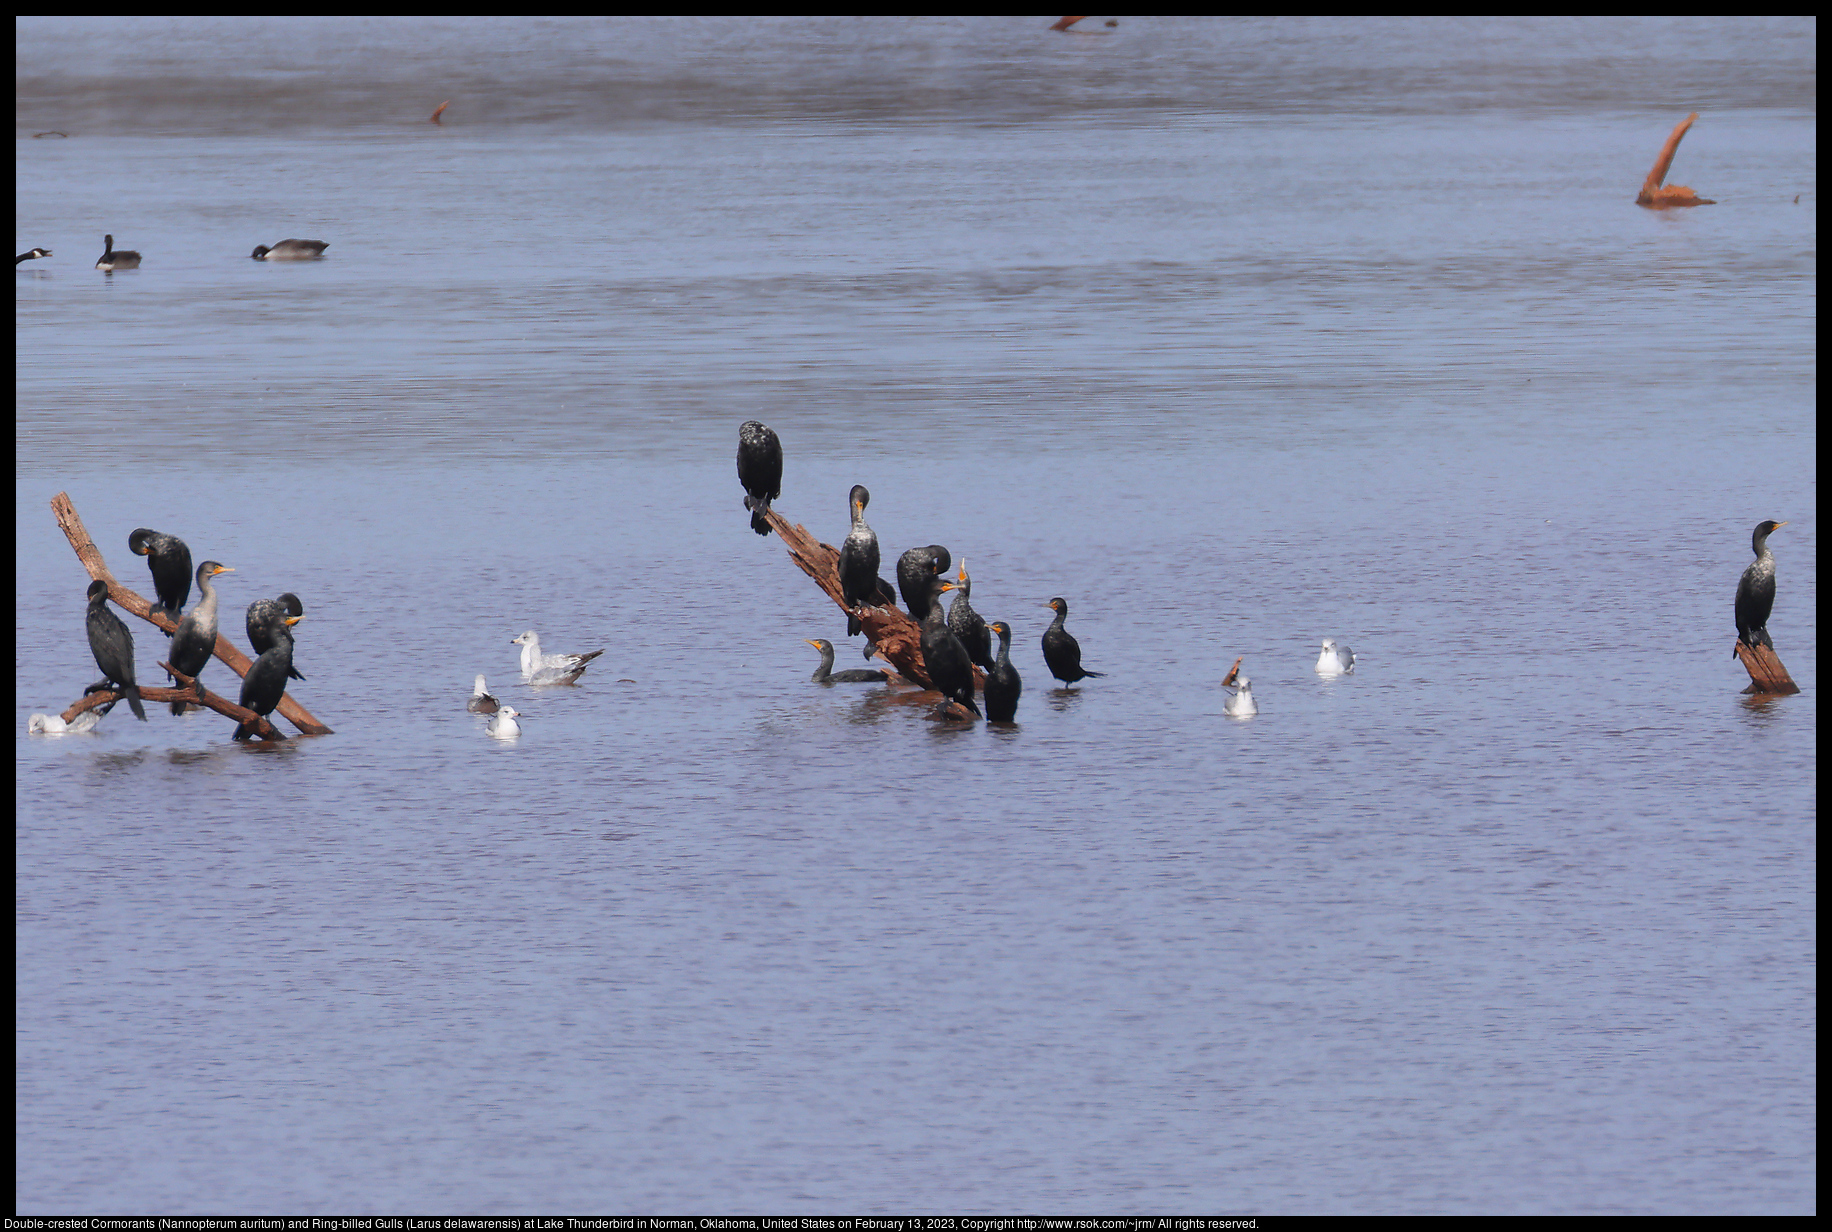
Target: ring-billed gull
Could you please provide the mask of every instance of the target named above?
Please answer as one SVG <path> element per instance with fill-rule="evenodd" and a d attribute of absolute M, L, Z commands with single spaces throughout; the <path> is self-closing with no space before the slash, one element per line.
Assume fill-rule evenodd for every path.
<path fill-rule="evenodd" d="M 488 734 L 492 737 L 503 740 L 518 738 L 522 731 L 516 720 L 518 712 L 511 707 L 504 705 L 496 711 L 487 727 Z"/>
<path fill-rule="evenodd" d="M 521 644 L 521 670 L 526 684 L 568 684 L 576 682 L 589 662 L 603 653 L 602 649 L 582 655 L 564 654 L 542 654 L 538 634 L 532 628 L 512 640 L 512 644 Z"/>
<path fill-rule="evenodd" d="M 1322 650 L 1315 667 L 1316 673 L 1322 676 L 1331 677 L 1354 672 L 1355 656 L 1351 648 L 1338 645 L 1334 639 L 1326 638 L 1321 643 Z"/>
<path fill-rule="evenodd" d="M 1257 714 L 1257 705 L 1252 695 L 1250 678 L 1239 676 L 1236 684 L 1230 691 L 1230 695 L 1224 704 L 1224 712 L 1231 717 L 1244 718 Z"/>

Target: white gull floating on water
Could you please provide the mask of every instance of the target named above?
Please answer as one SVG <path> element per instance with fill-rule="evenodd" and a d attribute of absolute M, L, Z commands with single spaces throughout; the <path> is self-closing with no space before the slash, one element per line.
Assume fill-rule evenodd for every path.
<path fill-rule="evenodd" d="M 575 683 L 590 661 L 602 654 L 602 649 L 582 655 L 562 654 L 542 654 L 538 634 L 532 629 L 511 640 L 513 644 L 522 644 L 521 668 L 525 683 L 535 685 Z"/>
<path fill-rule="evenodd" d="M 1328 677 L 1352 673 L 1355 666 L 1356 657 L 1352 649 L 1346 646 L 1338 646 L 1334 639 L 1325 638 L 1321 644 L 1322 650 L 1315 667 L 1316 674 Z"/>
<path fill-rule="evenodd" d="M 35 713 L 30 716 L 28 722 L 28 734 L 72 734 L 92 731 L 100 721 L 101 713 L 97 710 L 89 710 L 66 722 L 58 715 Z"/>
<path fill-rule="evenodd" d="M 519 713 L 511 707 L 504 705 L 496 711 L 487 727 L 488 734 L 492 737 L 505 740 L 518 738 L 521 733 L 520 725 L 515 721 Z"/>
<path fill-rule="evenodd" d="M 1258 709 L 1251 692 L 1251 680 L 1244 676 L 1239 676 L 1235 687 L 1230 690 L 1230 695 L 1224 705 L 1224 712 L 1231 717 L 1244 718 L 1256 714 Z"/>
<path fill-rule="evenodd" d="M 479 674 L 475 677 L 474 692 L 466 706 L 471 713 L 490 714 L 497 712 L 500 702 L 486 691 L 485 675 Z"/>

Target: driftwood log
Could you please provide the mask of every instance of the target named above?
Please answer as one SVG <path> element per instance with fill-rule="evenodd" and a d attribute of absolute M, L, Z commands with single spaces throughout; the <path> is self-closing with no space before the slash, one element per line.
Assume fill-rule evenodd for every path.
<path fill-rule="evenodd" d="M 1739 639 L 1735 644 L 1735 650 L 1749 674 L 1752 684 L 1742 692 L 1750 694 L 1789 695 L 1801 691 L 1770 646 L 1750 646 Z"/>
<path fill-rule="evenodd" d="M 919 622 L 893 604 L 881 585 L 879 605 L 862 607 L 858 613 L 865 633 L 876 645 L 878 655 L 891 664 L 901 675 L 927 689 L 933 689 L 922 659 Z M 787 548 L 791 558 L 843 611 L 847 611 L 837 571 L 838 549 L 815 538 L 803 526 L 791 524 L 773 507 L 764 516 Z M 976 689 L 984 686 L 984 672 L 976 666 L 973 670 Z"/>
<path fill-rule="evenodd" d="M 111 599 L 122 609 L 143 618 L 169 636 L 176 628 L 176 622 L 162 612 L 155 612 L 149 602 L 115 578 L 83 524 L 66 493 L 59 492 L 50 502 L 56 521 L 92 579 L 106 581 Z M 276 709 L 306 735 L 332 734 L 332 730 L 319 722 L 287 692 Z M 242 678 L 253 661 L 219 632 L 214 656 Z M 143 686 L 140 691 L 145 702 L 198 701 L 194 690 L 188 687 L 173 689 Z M 255 718 L 252 712 L 210 693 L 202 704 L 242 723 Z M 110 689 L 86 696 L 63 713 L 66 720 L 120 695 Z M 284 738 L 264 719 L 256 733 L 269 740 Z"/>
<path fill-rule="evenodd" d="M 1636 203 L 1651 209 L 1661 209 L 1716 204 L 1711 200 L 1700 198 L 1692 188 L 1679 185 L 1663 185 L 1681 139 L 1699 116 L 1694 111 L 1678 124 L 1672 132 L 1645 180 Z"/>

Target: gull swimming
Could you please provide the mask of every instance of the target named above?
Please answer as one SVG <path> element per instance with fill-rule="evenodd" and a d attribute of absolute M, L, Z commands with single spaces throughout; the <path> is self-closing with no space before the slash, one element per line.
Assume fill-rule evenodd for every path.
<path fill-rule="evenodd" d="M 28 734 L 72 734 L 92 731 L 100 721 L 101 716 L 112 703 L 84 712 L 67 722 L 59 716 L 35 713 L 30 716 L 28 722 Z"/>
<path fill-rule="evenodd" d="M 500 702 L 487 692 L 484 674 L 479 674 L 475 677 L 474 690 L 466 708 L 472 713 L 493 714 L 499 709 Z"/>
<path fill-rule="evenodd" d="M 1231 717 L 1246 718 L 1256 714 L 1258 709 L 1251 692 L 1251 683 L 1249 677 L 1239 676 L 1237 685 L 1229 690 L 1230 695 L 1224 705 L 1224 712 Z"/>
<path fill-rule="evenodd" d="M 522 731 L 516 721 L 518 713 L 511 707 L 504 705 L 496 711 L 487 727 L 487 732 L 491 737 L 505 740 L 518 738 Z"/>
<path fill-rule="evenodd" d="M 1346 646 L 1338 646 L 1334 639 L 1326 638 L 1321 643 L 1322 650 L 1315 666 L 1316 673 L 1322 676 L 1329 677 L 1352 673 L 1355 666 L 1356 657 L 1352 649 Z"/>
<path fill-rule="evenodd" d="M 562 654 L 542 654 L 537 633 L 532 628 L 512 640 L 512 644 L 522 644 L 521 669 L 526 684 L 569 684 L 576 681 L 589 662 L 603 653 L 602 649 L 582 655 Z"/>

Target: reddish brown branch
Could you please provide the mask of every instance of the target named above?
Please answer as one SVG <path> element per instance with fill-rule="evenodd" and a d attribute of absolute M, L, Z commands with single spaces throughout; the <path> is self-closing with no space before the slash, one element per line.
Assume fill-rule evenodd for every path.
<path fill-rule="evenodd" d="M 1698 112 L 1690 114 L 1675 127 L 1645 180 L 1637 200 L 1638 204 L 1655 209 L 1715 204 L 1712 200 L 1700 198 L 1693 189 L 1681 185 L 1663 186 L 1680 141 L 1698 117 Z"/>
<path fill-rule="evenodd" d="M 1770 646 L 1750 646 L 1739 639 L 1734 646 L 1753 683 L 1742 692 L 1749 694 L 1764 694 L 1785 695 L 1798 693 L 1800 689 Z"/>
<path fill-rule="evenodd" d="M 206 690 L 200 700 L 193 678 L 173 669 L 169 663 L 162 662 L 159 668 L 171 673 L 179 683 L 178 687 L 142 686 L 139 691 L 144 703 L 152 705 L 180 702 L 202 706 L 242 723 L 253 723 L 254 734 L 267 741 L 278 741 L 286 739 L 266 718 Z M 103 689 L 88 694 L 65 710 L 61 716 L 67 723 L 84 712 L 120 699 L 125 695 L 113 689 Z"/>

